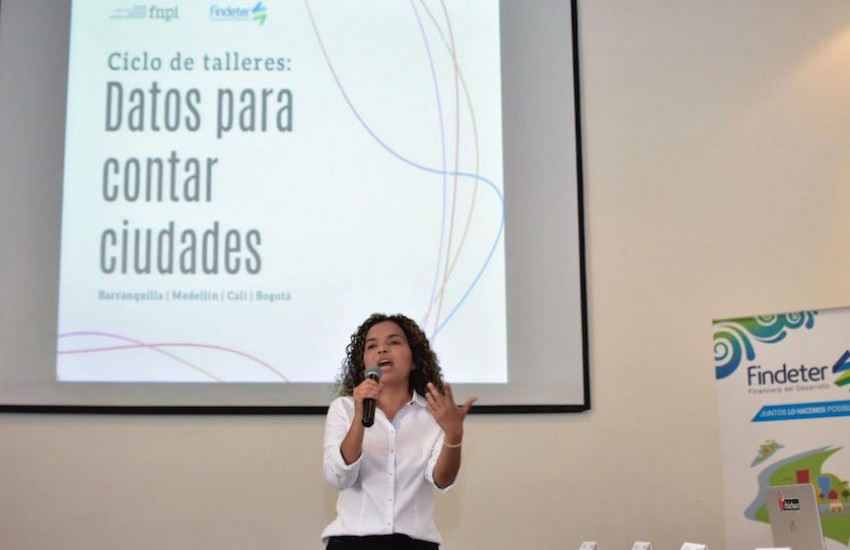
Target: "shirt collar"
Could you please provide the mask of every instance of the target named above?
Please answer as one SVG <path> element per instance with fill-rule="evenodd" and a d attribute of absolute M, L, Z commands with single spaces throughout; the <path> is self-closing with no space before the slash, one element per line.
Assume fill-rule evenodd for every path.
<path fill-rule="evenodd" d="M 407 404 L 414 404 L 418 405 L 422 407 L 427 407 L 427 402 L 426 398 L 414 390 L 412 391 L 413 397 Z"/>

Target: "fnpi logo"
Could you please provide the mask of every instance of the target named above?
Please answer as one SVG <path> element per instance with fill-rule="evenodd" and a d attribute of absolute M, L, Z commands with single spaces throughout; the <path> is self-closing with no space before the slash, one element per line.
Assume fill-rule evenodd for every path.
<path fill-rule="evenodd" d="M 179 18 L 178 6 L 170 6 L 164 7 L 160 5 L 152 4 L 135 4 L 127 8 L 114 8 L 109 18 L 114 19 L 150 19 L 161 20 L 166 22 Z"/>
<path fill-rule="evenodd" d="M 832 367 L 832 373 L 839 376 L 833 381 L 836 386 L 842 387 L 850 384 L 850 351 L 845 351 L 844 353 Z"/>

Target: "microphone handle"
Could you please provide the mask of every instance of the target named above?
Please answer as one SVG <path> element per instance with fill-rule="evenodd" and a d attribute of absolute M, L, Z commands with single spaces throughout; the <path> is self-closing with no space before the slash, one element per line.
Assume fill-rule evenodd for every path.
<path fill-rule="evenodd" d="M 376 399 L 363 399 L 363 410 L 362 423 L 364 427 L 368 427 L 373 426 L 374 422 L 376 403 Z"/>

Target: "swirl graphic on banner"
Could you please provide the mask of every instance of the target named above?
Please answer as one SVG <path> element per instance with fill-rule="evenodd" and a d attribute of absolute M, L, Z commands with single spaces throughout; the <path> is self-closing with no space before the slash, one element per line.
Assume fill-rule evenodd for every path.
<path fill-rule="evenodd" d="M 750 361 L 755 360 L 755 352 L 752 341 L 768 344 L 774 344 L 783 340 L 790 330 L 802 328 L 811 329 L 814 325 L 814 321 L 818 311 L 806 311 L 785 314 L 760 316 L 720 321 L 715 321 L 714 347 L 716 379 L 720 380 L 729 376 L 737 369 L 744 357 Z"/>

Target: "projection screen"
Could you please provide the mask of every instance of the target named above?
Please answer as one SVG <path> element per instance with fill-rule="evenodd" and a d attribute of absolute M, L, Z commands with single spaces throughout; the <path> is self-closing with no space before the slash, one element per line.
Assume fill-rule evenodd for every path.
<path fill-rule="evenodd" d="M 319 413 L 327 409 L 351 333 L 372 312 L 402 313 L 420 323 L 458 397 L 479 396 L 479 412 L 570 412 L 590 407 L 586 337 L 575 3 L 472 0 L 462 2 L 310 0 L 141 4 L 108 0 L 2 0 L 0 16 L 0 411 L 72 412 Z"/>

